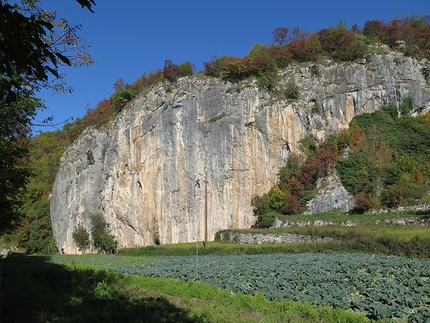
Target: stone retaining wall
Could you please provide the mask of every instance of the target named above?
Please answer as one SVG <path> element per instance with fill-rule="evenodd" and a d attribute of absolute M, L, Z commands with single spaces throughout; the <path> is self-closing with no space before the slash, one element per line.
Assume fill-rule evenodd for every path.
<path fill-rule="evenodd" d="M 284 234 L 267 234 L 257 233 L 251 234 L 225 231 L 220 233 L 220 237 L 222 241 L 228 241 L 239 244 L 252 244 L 275 243 L 301 243 L 305 242 L 326 241 L 331 241 L 331 238 L 314 238 L 310 236 L 286 233 Z"/>
<path fill-rule="evenodd" d="M 405 206 L 400 206 L 394 209 L 377 209 L 366 212 L 366 214 L 377 214 L 393 212 L 413 211 L 429 211 L 430 209 L 430 204 L 428 203 L 422 203 L 418 204 Z"/>
<path fill-rule="evenodd" d="M 289 233 L 279 234 L 247 233 L 243 233 L 231 231 L 224 231 L 220 233 L 220 241 L 227 241 L 239 244 L 252 244 L 275 243 L 300 243 L 320 241 L 325 241 L 323 242 L 334 240 L 330 238 L 325 238 L 313 237 L 305 235 L 293 234 Z M 286 221 L 284 222 L 276 219 L 273 228 L 300 226 L 298 227 L 314 225 L 315 226 L 333 225 L 352 226 L 357 226 L 360 222 L 356 220 L 338 221 L 340 222 L 332 221 L 315 220 L 303 221 Z M 430 225 L 430 217 L 401 217 L 375 221 L 376 224 L 383 223 L 398 225 Z"/>
<path fill-rule="evenodd" d="M 312 220 L 304 221 L 283 221 L 276 219 L 272 228 L 290 227 L 299 226 L 297 227 L 309 226 L 313 225 L 314 226 L 337 225 L 346 226 L 348 227 L 357 225 L 361 222 L 357 220 L 335 221 Z M 430 225 L 430 217 L 400 217 L 396 218 L 381 220 L 375 220 L 375 224 L 384 223 L 388 224 L 407 225 Z"/>

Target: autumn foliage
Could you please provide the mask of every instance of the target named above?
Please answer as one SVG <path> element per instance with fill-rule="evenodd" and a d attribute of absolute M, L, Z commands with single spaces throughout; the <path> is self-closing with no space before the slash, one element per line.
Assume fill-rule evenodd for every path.
<path fill-rule="evenodd" d="M 296 155 L 291 155 L 284 166 L 279 170 L 279 182 L 275 187 L 266 194 L 261 197 L 254 197 L 252 203 L 255 213 L 260 216 L 266 212 L 276 211 L 283 214 L 298 214 L 304 210 L 307 202 L 313 197 L 317 182 L 321 178 L 327 175 L 337 158 L 337 151 L 335 147 L 324 142 L 317 142 L 313 136 L 308 136 L 301 141 L 303 145 L 302 150 L 304 154 L 300 157 Z"/>
<path fill-rule="evenodd" d="M 367 21 L 364 26 L 363 31 L 363 35 L 369 38 L 383 43 L 393 48 L 397 48 L 403 51 L 407 55 L 428 58 L 430 54 L 430 16 L 418 15 L 414 15 L 404 18 L 397 18 L 387 23 L 377 20 Z"/>
<path fill-rule="evenodd" d="M 341 20 L 336 27 L 330 27 L 314 33 L 296 27 L 292 28 L 278 27 L 273 32 L 273 43 L 268 46 L 257 43 L 244 58 L 230 56 L 214 57 L 209 61 L 204 63 L 204 74 L 235 82 L 250 77 L 256 77 L 260 85 L 268 88 L 272 87 L 278 69 L 283 68 L 294 62 L 316 61 L 321 57 L 328 57 L 342 61 L 351 61 L 362 58 L 368 53 L 373 44 L 380 42 L 411 56 L 428 58 L 430 54 L 430 16 L 413 15 L 405 18 L 397 18 L 387 23 L 377 20 L 367 21 L 362 30 L 356 23 L 351 29 L 347 29 L 346 24 Z"/>
<path fill-rule="evenodd" d="M 113 108 L 109 100 L 105 99 L 98 103 L 94 109 L 88 108 L 85 117 L 87 121 L 88 125 L 92 125 L 96 127 L 98 127 L 107 122 L 112 115 L 113 113 Z"/>
<path fill-rule="evenodd" d="M 194 68 L 192 64 L 190 62 L 186 62 L 180 65 L 179 66 L 175 64 L 170 60 L 166 60 L 161 75 L 161 80 L 166 80 L 170 82 L 174 82 L 180 77 L 188 76 L 192 76 L 194 72 Z"/>
<path fill-rule="evenodd" d="M 383 105 L 376 112 L 358 115 L 351 122 L 348 129 L 330 136 L 324 141 L 319 141 L 310 135 L 299 141 L 300 155 L 291 154 L 279 171 L 279 180 L 271 190 L 261 196 L 255 196 L 252 200 L 252 205 L 259 222 L 267 226 L 278 216 L 302 213 L 306 208 L 307 202 L 315 196 L 318 181 L 332 172 L 336 172 L 347 191 L 355 197 L 356 205 L 353 212 L 360 213 L 379 207 L 394 207 L 412 203 L 423 198 L 429 189 L 430 169 L 429 147 L 430 137 L 430 127 L 427 114 L 413 118 L 409 113 L 414 101 L 412 97 L 405 97 L 400 105 L 396 109 L 396 113 L 392 113 L 393 107 L 391 103 Z"/>

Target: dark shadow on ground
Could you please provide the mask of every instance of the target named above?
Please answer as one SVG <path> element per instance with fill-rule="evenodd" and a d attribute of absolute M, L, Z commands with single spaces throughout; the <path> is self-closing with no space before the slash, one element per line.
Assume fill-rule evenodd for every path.
<path fill-rule="evenodd" d="M 201 318 L 191 318 L 188 312 L 176 306 L 163 297 L 142 296 L 142 287 L 133 296 L 133 291 L 123 292 L 119 288 L 113 289 L 111 284 L 115 279 L 115 274 L 103 271 L 95 271 L 88 269 L 79 269 L 71 270 L 63 266 L 51 263 L 48 257 L 20 256 L 2 259 L 2 275 L 0 295 L 0 323 L 53 322 L 72 323 L 81 322 L 89 323 L 130 322 L 174 322 L 197 323 L 206 321 Z"/>

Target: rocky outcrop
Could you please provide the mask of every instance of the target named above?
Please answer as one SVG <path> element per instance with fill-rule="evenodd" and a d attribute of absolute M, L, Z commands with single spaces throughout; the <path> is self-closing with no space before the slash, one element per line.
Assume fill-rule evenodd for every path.
<path fill-rule="evenodd" d="M 4 257 L 4 258 L 8 258 L 8 257 L 10 254 L 10 250 L 8 249 L 1 249 L 0 252 L 0 259 Z M 0 273 L 1 275 L 1 271 Z"/>
<path fill-rule="evenodd" d="M 326 177 L 320 180 L 317 185 L 317 195 L 307 203 L 307 210 L 303 214 L 311 214 L 329 211 L 332 210 L 337 210 L 347 212 L 353 209 L 356 205 L 355 199 L 343 186 L 335 171 L 333 172 Z"/>
<path fill-rule="evenodd" d="M 304 64 L 294 65 L 280 72 L 280 80 L 273 94 L 259 88 L 255 82 L 250 81 L 234 84 L 210 78 L 197 77 L 180 79 L 173 84 L 160 84 L 134 101 L 104 130 L 89 129 L 64 153 L 54 186 L 51 201 L 51 216 L 54 235 L 58 247 L 68 253 L 79 252 L 71 236 L 80 223 L 90 232 L 90 215 L 102 214 L 121 247 L 132 247 L 203 240 L 205 228 L 205 180 L 207 187 L 207 227 L 209 240 L 213 240 L 216 232 L 222 229 L 249 228 L 255 221 L 250 203 L 252 196 L 266 192 L 276 183 L 278 170 L 290 153 L 298 151 L 297 142 L 309 133 L 321 138 L 345 128 L 356 114 L 375 111 L 383 103 L 392 101 L 399 102 L 407 95 L 415 96 L 415 112 L 430 110 L 430 88 L 422 72 L 428 65 L 427 61 L 420 62 L 399 53 L 388 52 L 383 45 L 378 52 L 360 62 L 348 63 L 324 62 L 320 64 Z M 292 80 L 300 87 L 300 100 L 287 100 L 283 94 L 283 87 Z"/>

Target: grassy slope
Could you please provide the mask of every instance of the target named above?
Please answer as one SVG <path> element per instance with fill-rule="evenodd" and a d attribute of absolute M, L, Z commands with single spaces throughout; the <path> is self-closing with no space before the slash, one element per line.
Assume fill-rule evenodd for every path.
<path fill-rule="evenodd" d="M 2 310 L 0 321 L 9 322 L 139 322 L 287 322 L 366 322 L 364 315 L 327 307 L 316 309 L 309 304 L 289 301 L 280 302 L 268 300 L 261 295 L 254 296 L 236 295 L 207 285 L 190 282 L 187 283 L 170 279 L 124 276 L 110 272 L 52 264 L 44 257 L 19 256 L 3 260 L 3 280 L 1 288 Z"/>
<path fill-rule="evenodd" d="M 175 280 L 125 276 L 101 270 L 95 254 L 88 263 L 76 264 L 72 259 L 69 266 L 50 263 L 48 258 L 37 256 L 17 256 L 2 260 L 3 271 L 0 292 L 0 322 L 177 322 L 366 322 L 364 315 L 327 307 L 317 309 L 306 303 L 268 301 L 262 295 L 252 296 L 231 293 L 207 285 L 191 282 L 186 283 Z M 362 223 L 358 227 L 349 228 L 338 226 L 291 228 L 283 229 L 290 232 L 336 237 L 332 243 L 238 245 L 230 243 L 210 242 L 207 250 L 202 243 L 193 243 L 122 250 L 118 253 L 124 256 L 141 255 L 149 256 L 164 255 L 195 255 L 198 247 L 198 255 L 217 254 L 323 252 L 341 251 L 346 252 L 360 251 L 389 254 L 412 255 L 429 258 L 430 245 L 430 227 L 424 226 L 375 225 L 374 216 L 367 221 L 361 216 Z M 378 216 L 378 220 L 393 217 L 393 214 Z"/>

